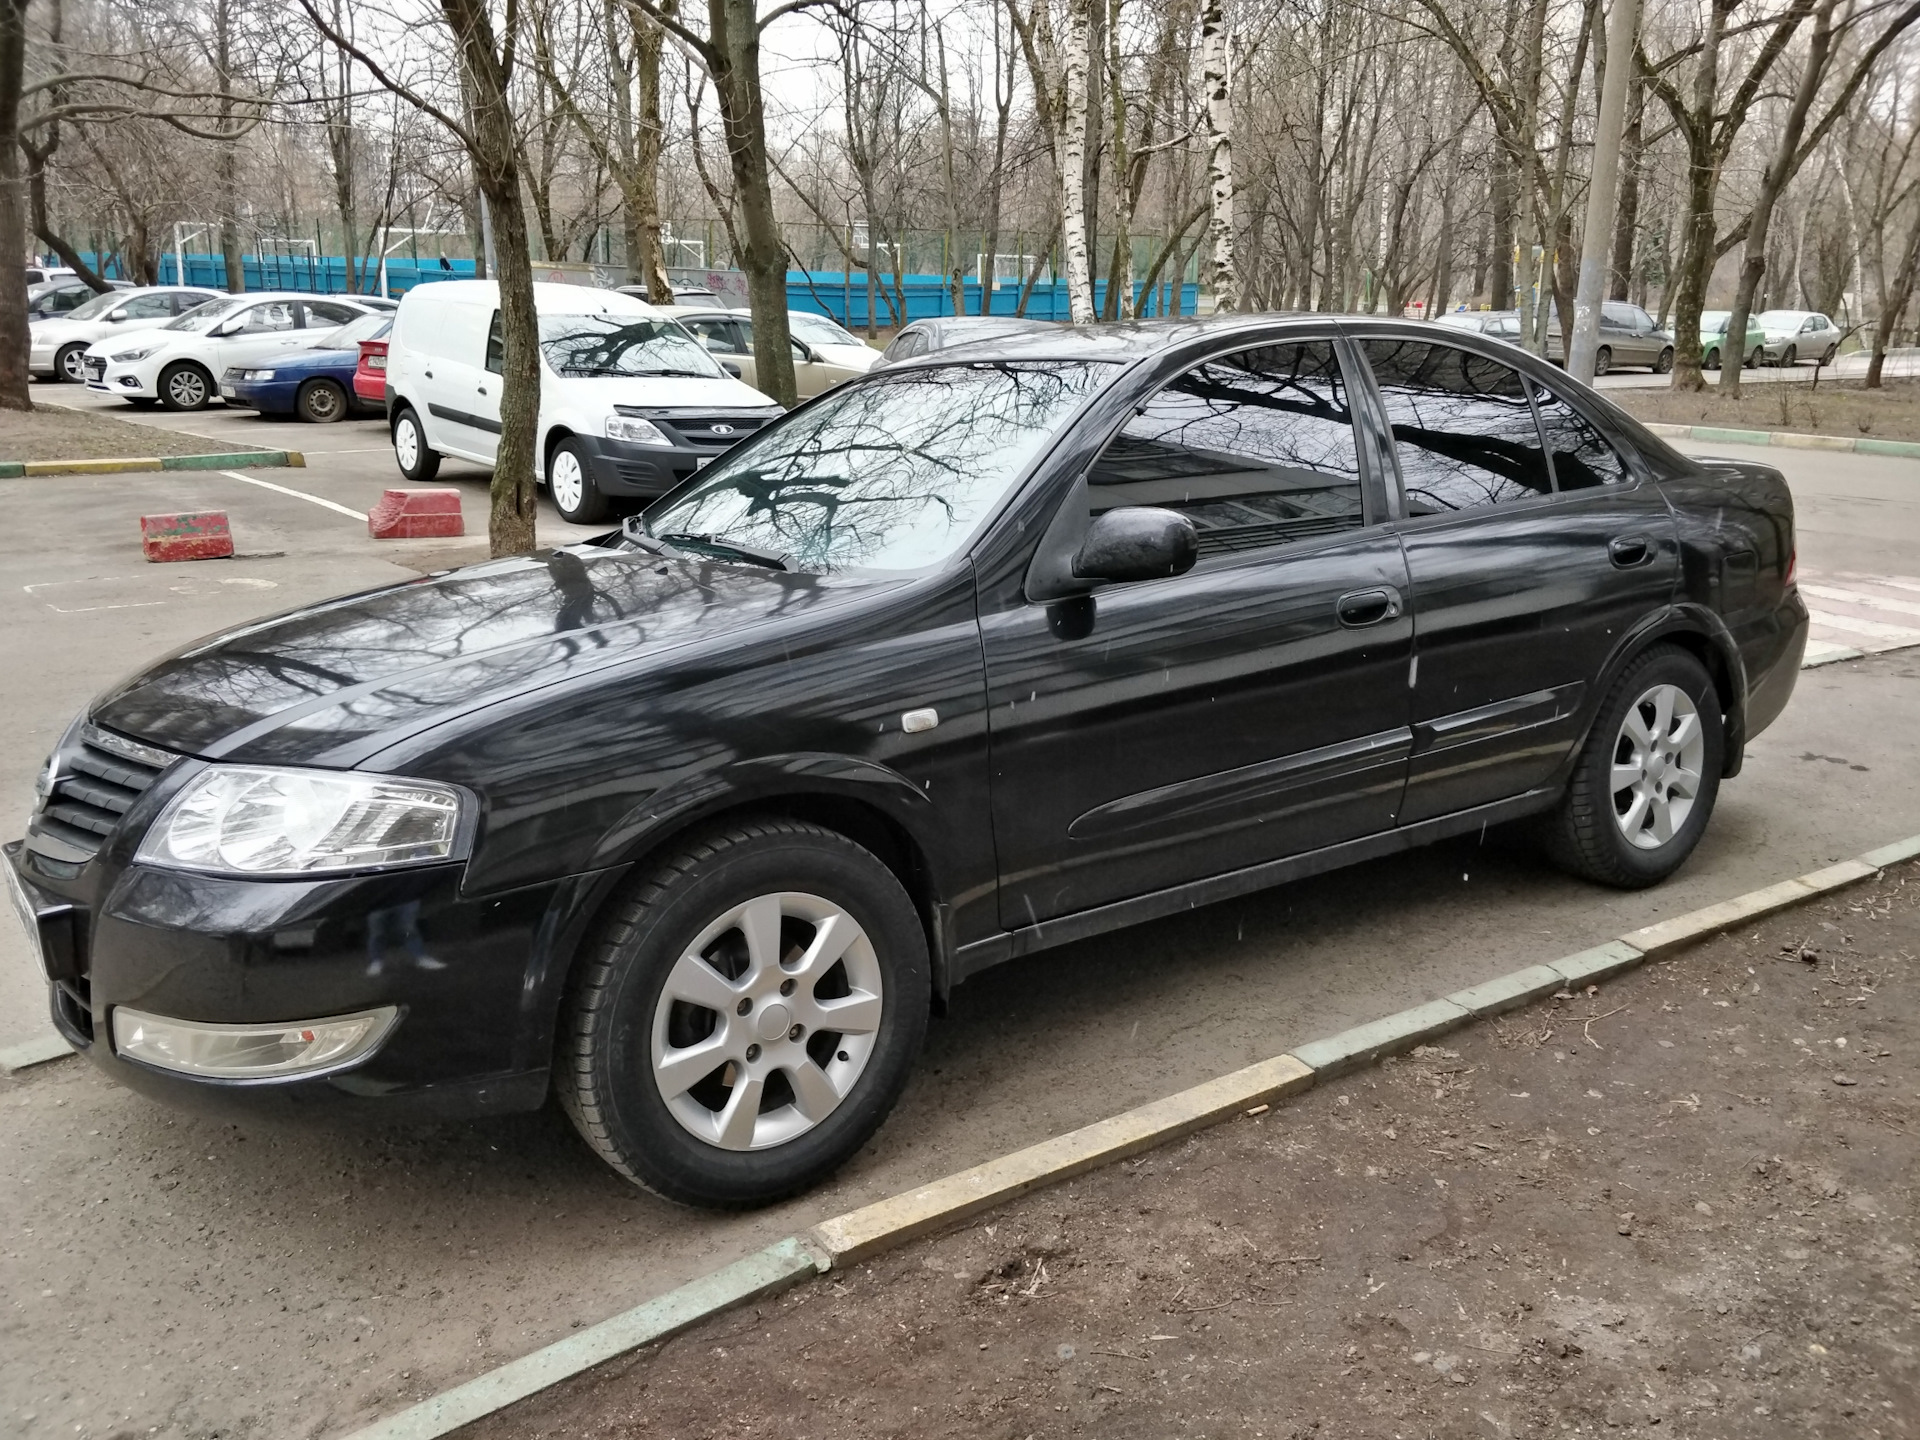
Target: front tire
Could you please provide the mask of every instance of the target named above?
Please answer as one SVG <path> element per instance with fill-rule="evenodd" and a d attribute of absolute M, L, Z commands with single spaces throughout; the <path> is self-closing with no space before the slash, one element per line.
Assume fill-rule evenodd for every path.
<path fill-rule="evenodd" d="M 1605 375 L 1610 372 L 1612 360 L 1610 348 L 1603 346 L 1596 350 L 1594 370 L 1596 377 Z"/>
<path fill-rule="evenodd" d="M 1764 347 L 1757 345 L 1748 359 L 1746 368 L 1757 370 L 1763 366 L 1765 357 Z"/>
<path fill-rule="evenodd" d="M 570 437 L 557 442 L 550 453 L 546 468 L 549 492 L 562 518 L 573 524 L 593 524 L 605 520 L 610 510 L 608 499 L 593 481 L 590 461 L 577 440 Z"/>
<path fill-rule="evenodd" d="M 1675 352 L 1671 346 L 1663 350 L 1657 358 L 1653 368 L 1655 374 L 1669 374 L 1673 368 Z"/>
<path fill-rule="evenodd" d="M 864 1146 L 896 1102 L 925 1035 L 931 999 L 929 954 L 919 918 L 899 880 L 873 854 L 836 832 L 795 820 L 769 817 L 716 828 L 692 839 L 615 907 L 569 988 L 557 1050 L 555 1087 L 563 1107 L 594 1151 L 628 1179 L 669 1199 L 705 1207 L 740 1208 L 769 1204 L 817 1184 Z"/>
<path fill-rule="evenodd" d="M 1714 349 L 1707 352 L 1702 361 L 1703 368 L 1709 370 L 1718 370 L 1720 366 L 1720 353 L 1718 349 Z"/>
<path fill-rule="evenodd" d="M 1793 368 L 1797 363 L 1797 347 L 1788 345 L 1781 358 L 1780 364 L 1781 368 Z"/>
<path fill-rule="evenodd" d="M 1724 723 L 1718 694 L 1708 673 L 1692 654 L 1673 646 L 1655 646 L 1636 658 L 1616 681 L 1599 710 L 1558 809 L 1548 817 L 1546 838 L 1551 855 L 1563 867 L 1592 881 L 1625 889 L 1645 888 L 1667 878 L 1688 858 L 1707 826 L 1717 794 L 1724 753 Z"/>
<path fill-rule="evenodd" d="M 196 411 L 206 408 L 213 395 L 213 382 L 210 375 L 196 364 L 180 363 L 169 367 L 159 375 L 158 391 L 161 402 L 166 408 L 176 411 Z"/>
<path fill-rule="evenodd" d="M 348 412 L 348 401 L 344 390 L 335 382 L 322 379 L 308 382 L 301 387 L 296 398 L 296 412 L 300 419 L 312 423 L 334 423 L 344 418 Z"/>
<path fill-rule="evenodd" d="M 397 465 L 404 477 L 413 483 L 429 483 L 437 475 L 441 456 L 427 445 L 423 428 L 415 411 L 410 407 L 403 407 L 395 417 L 392 429 L 392 437 Z"/>
<path fill-rule="evenodd" d="M 57 350 L 52 378 L 57 382 L 84 384 L 86 380 L 83 358 L 88 345 L 84 343 L 71 343 Z"/>

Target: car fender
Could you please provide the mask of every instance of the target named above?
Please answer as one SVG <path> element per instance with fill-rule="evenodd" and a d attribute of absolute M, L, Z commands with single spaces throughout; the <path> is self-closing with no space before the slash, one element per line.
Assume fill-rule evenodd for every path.
<path fill-rule="evenodd" d="M 1683 599 L 1651 613 L 1623 634 L 1613 647 L 1591 691 L 1580 738 L 1571 751 L 1565 767 L 1569 772 L 1585 745 L 1604 698 L 1633 659 L 1651 645 L 1665 639 L 1681 639 L 1691 648 L 1703 641 L 1722 670 L 1727 698 L 1723 779 L 1738 775 L 1744 756 L 1745 719 L 1748 678 L 1739 647 L 1723 619 L 1706 606 Z"/>

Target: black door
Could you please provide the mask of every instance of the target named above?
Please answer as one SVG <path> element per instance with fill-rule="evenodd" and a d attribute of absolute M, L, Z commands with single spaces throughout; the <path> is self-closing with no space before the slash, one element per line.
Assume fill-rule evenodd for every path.
<path fill-rule="evenodd" d="M 1091 516 L 1118 506 L 1154 505 L 1189 515 L 1201 534 L 1201 560 L 1186 576 L 1104 587 L 1091 596 L 1049 603 L 982 595 L 1002 919 L 1009 929 L 1392 827 L 1408 751 L 1406 576 L 1398 539 L 1382 519 L 1380 476 L 1362 474 L 1345 378 L 1330 340 L 1263 345 L 1191 367 L 1143 401 L 1070 493 L 1049 534 L 1078 535 Z"/>
<path fill-rule="evenodd" d="M 1653 484 L 1639 485 L 1598 431 L 1566 403 L 1504 363 L 1445 343 L 1379 338 L 1362 340 L 1393 435 L 1406 517 L 1400 521 L 1417 620 L 1412 709 L 1414 748 L 1401 823 L 1410 823 L 1525 793 L 1548 782 L 1583 729 L 1608 658 L 1636 622 L 1668 603 L 1678 557 L 1671 515 Z"/>

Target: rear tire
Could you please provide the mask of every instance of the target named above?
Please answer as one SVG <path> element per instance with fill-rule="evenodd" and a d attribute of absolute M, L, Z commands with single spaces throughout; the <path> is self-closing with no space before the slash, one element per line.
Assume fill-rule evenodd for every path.
<path fill-rule="evenodd" d="M 300 419 L 312 423 L 333 423 L 345 418 L 350 406 L 345 391 L 335 381 L 320 379 L 303 384 L 297 394 L 295 410 Z"/>
<path fill-rule="evenodd" d="M 1624 889 L 1644 888 L 1665 879 L 1685 862 L 1705 830 L 1716 798 L 1724 754 L 1724 724 L 1719 697 L 1710 677 L 1697 658 L 1676 646 L 1655 646 L 1634 659 L 1609 690 L 1579 755 L 1560 806 L 1544 820 L 1548 852 L 1564 868 L 1591 881 Z"/>
<path fill-rule="evenodd" d="M 924 1038 L 931 1000 L 929 953 L 919 918 L 902 884 L 873 854 L 836 832 L 795 820 L 774 817 L 726 824 L 693 837 L 614 908 L 569 986 L 557 1048 L 554 1084 L 562 1106 L 591 1147 L 621 1175 L 671 1200 L 710 1207 L 741 1208 L 770 1204 L 818 1183 L 865 1145 L 895 1104 Z"/>
<path fill-rule="evenodd" d="M 413 483 L 429 483 L 436 477 L 441 457 L 427 445 L 424 430 L 415 411 L 409 406 L 403 406 L 395 417 L 392 428 L 392 437 L 397 465 L 405 478 Z"/>
<path fill-rule="evenodd" d="M 1670 373 L 1673 367 L 1675 352 L 1671 346 L 1662 351 L 1657 358 L 1653 368 L 1654 373 L 1661 374 Z"/>
<path fill-rule="evenodd" d="M 1837 353 L 1837 342 L 1829 346 L 1820 359 L 1819 364 L 1824 367 L 1832 365 Z"/>
<path fill-rule="evenodd" d="M 1762 367 L 1765 357 L 1764 347 L 1756 346 L 1753 352 L 1748 358 L 1746 368 L 1756 370 Z"/>
<path fill-rule="evenodd" d="M 1596 351 L 1594 369 L 1596 377 L 1608 374 L 1611 368 L 1611 352 L 1609 347 L 1602 346 Z"/>
<path fill-rule="evenodd" d="M 1707 352 L 1702 361 L 1703 368 L 1709 370 L 1718 370 L 1720 366 L 1720 353 L 1718 348 Z"/>
<path fill-rule="evenodd" d="M 611 509 L 608 499 L 594 482 L 590 460 L 576 439 L 569 437 L 558 442 L 549 453 L 546 468 L 548 490 L 562 518 L 573 524 L 594 524 L 606 519 Z"/>
<path fill-rule="evenodd" d="M 170 366 L 160 374 L 158 381 L 159 399 L 166 408 L 176 411 L 196 411 L 206 408 L 215 392 L 212 377 L 198 365 L 184 362 Z"/>

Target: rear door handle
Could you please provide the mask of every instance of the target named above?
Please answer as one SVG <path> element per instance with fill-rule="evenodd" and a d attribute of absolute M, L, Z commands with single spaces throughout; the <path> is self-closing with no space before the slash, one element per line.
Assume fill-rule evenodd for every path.
<path fill-rule="evenodd" d="M 1641 537 L 1623 536 L 1612 540 L 1608 546 L 1611 562 L 1617 568 L 1630 568 L 1641 564 L 1650 558 L 1651 551 L 1648 541 Z"/>
<path fill-rule="evenodd" d="M 1361 628 L 1395 618 L 1402 614 L 1403 606 L 1400 592 L 1392 586 L 1382 586 L 1346 593 L 1336 602 L 1336 614 L 1340 624 L 1348 628 Z"/>

